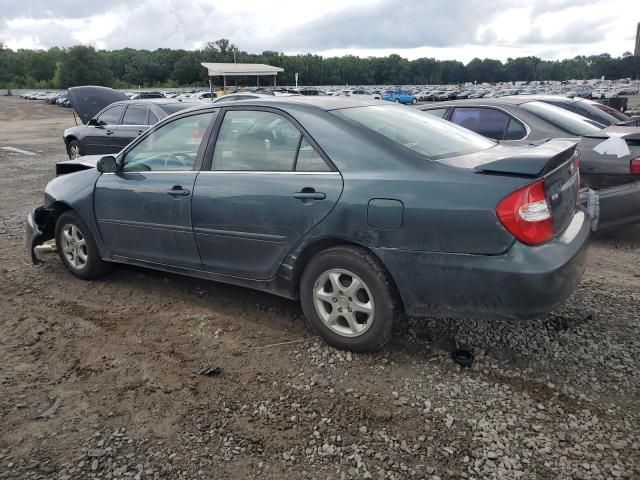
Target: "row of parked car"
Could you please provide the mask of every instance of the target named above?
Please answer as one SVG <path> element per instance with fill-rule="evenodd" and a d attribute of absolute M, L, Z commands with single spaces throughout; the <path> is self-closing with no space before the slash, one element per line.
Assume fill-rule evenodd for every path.
<path fill-rule="evenodd" d="M 636 118 L 620 118 L 585 100 L 551 96 L 514 96 L 477 100 L 469 99 L 406 107 L 355 95 L 303 95 L 250 92 L 241 104 L 230 95 L 213 102 L 187 102 L 174 99 L 130 99 L 121 92 L 99 87 L 70 88 L 70 103 L 85 123 L 63 133 L 71 159 L 57 164 L 57 177 L 46 186 L 45 203 L 27 218 L 27 247 L 37 263 L 36 248 L 54 238 L 60 258 L 71 273 L 86 280 L 109 274 L 114 263 L 131 264 L 249 287 L 300 300 L 308 323 L 331 345 L 360 352 L 378 349 L 390 338 L 393 322 L 400 314 L 529 318 L 549 313 L 571 294 L 583 275 L 590 232 L 640 221 L 640 129 Z"/>

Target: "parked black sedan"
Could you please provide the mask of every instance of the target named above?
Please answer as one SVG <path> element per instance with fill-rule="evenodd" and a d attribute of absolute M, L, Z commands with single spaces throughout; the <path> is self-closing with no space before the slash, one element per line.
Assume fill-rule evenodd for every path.
<path fill-rule="evenodd" d="M 598 191 L 600 202 L 600 218 L 599 229 L 603 229 L 640 222 L 640 129 L 636 127 L 612 126 L 605 128 L 598 122 L 528 96 L 443 102 L 435 105 L 418 107 L 423 110 L 488 137 L 505 143 L 517 145 L 542 142 L 549 139 L 582 137 L 577 147 L 580 154 L 580 169 L 582 185 Z"/>
<path fill-rule="evenodd" d="M 84 155 L 99 154 L 112 154 L 118 152 L 153 125 L 162 119 L 178 111 L 194 106 L 194 104 L 168 99 L 129 100 L 127 96 L 120 92 L 106 87 L 88 86 L 69 88 L 69 98 L 71 105 L 84 124 L 75 126 L 65 130 L 63 136 L 67 152 L 70 159 L 74 159 Z"/>

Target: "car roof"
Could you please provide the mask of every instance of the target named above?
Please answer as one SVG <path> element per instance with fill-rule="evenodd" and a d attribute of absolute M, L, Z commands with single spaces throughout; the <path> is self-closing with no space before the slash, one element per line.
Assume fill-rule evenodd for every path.
<path fill-rule="evenodd" d="M 424 109 L 424 107 L 465 106 L 480 106 L 482 105 L 487 106 L 514 105 L 516 106 L 536 100 L 529 95 L 524 95 L 522 96 L 508 96 L 493 98 L 466 99 L 460 100 L 455 100 L 431 103 L 428 105 L 421 105 L 415 108 Z"/>
<path fill-rule="evenodd" d="M 245 105 L 284 107 L 295 105 L 312 107 L 318 109 L 327 111 L 348 108 L 377 105 L 390 105 L 390 103 L 385 101 L 354 98 L 345 96 L 313 96 L 294 95 L 290 96 L 268 96 L 257 99 L 238 100 L 228 103 L 232 105 Z M 195 108 L 206 108 L 213 104 L 225 103 L 221 101 L 199 106 Z"/>

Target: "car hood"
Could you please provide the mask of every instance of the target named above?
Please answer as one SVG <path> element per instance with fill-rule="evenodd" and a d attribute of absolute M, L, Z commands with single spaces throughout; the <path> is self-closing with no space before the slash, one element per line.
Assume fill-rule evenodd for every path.
<path fill-rule="evenodd" d="M 78 87 L 70 87 L 68 96 L 71 106 L 85 124 L 101 110 L 108 105 L 115 102 L 129 99 L 125 94 L 107 87 L 95 86 L 82 86 Z"/>
<path fill-rule="evenodd" d="M 56 176 L 63 175 L 79 171 L 84 170 L 95 168 L 99 159 L 105 155 L 87 155 L 71 160 L 63 161 L 56 163 Z"/>

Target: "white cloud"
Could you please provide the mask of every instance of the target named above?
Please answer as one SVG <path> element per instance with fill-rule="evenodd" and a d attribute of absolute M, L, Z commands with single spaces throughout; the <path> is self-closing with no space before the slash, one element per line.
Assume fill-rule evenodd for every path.
<path fill-rule="evenodd" d="M 409 58 L 429 56 L 467 61 L 476 56 L 503 59 L 526 55 L 537 55 L 546 58 L 560 58 L 608 52 L 615 56 L 633 48 L 635 25 L 640 18 L 640 2 L 625 0 L 500 0 L 491 3 L 481 0 L 378 0 L 373 3 L 369 0 L 325 0 L 312 5 L 298 0 L 250 0 L 232 2 L 219 0 L 120 0 L 93 2 L 85 0 L 24 0 L 0 9 L 0 41 L 12 48 L 47 48 L 53 46 L 67 47 L 78 43 L 91 44 L 101 48 L 200 48 L 208 42 L 224 37 L 228 38 L 240 48 L 248 51 L 281 50 L 287 53 L 352 54 L 364 56 L 396 53 Z"/>

